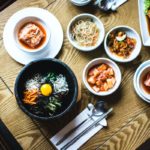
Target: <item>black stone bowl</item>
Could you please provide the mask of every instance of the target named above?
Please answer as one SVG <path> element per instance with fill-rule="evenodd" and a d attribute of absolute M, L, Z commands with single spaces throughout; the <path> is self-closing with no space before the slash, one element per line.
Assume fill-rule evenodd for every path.
<path fill-rule="evenodd" d="M 29 116 L 34 119 L 39 120 L 48 121 L 60 118 L 69 111 L 76 102 L 78 94 L 78 85 L 77 80 L 72 70 L 64 63 L 59 60 L 55 59 L 39 59 L 41 60 L 37 60 L 30 63 L 23 68 L 19 74 L 16 79 L 14 93 L 15 91 L 15 96 L 18 104 L 21 109 Z M 36 73 L 45 74 L 49 72 L 54 72 L 59 74 L 63 74 L 66 78 L 69 88 L 69 92 L 65 98 L 62 105 L 61 109 L 52 116 L 46 117 L 36 115 L 31 112 L 30 111 L 27 107 L 26 104 L 23 103 L 23 92 L 25 89 L 25 84 L 27 80 L 33 77 Z"/>

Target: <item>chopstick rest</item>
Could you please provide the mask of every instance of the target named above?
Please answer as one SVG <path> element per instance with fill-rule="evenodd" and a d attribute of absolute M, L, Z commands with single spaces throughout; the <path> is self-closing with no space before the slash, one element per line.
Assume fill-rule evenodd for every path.
<path fill-rule="evenodd" d="M 58 146 L 57 144 L 68 132 L 77 126 L 92 114 L 92 110 L 90 110 L 87 108 L 86 108 L 77 116 L 67 125 L 54 136 L 50 139 L 50 141 L 54 146 L 55 148 L 59 150 L 66 144 L 70 141 L 80 133 L 93 123 L 93 121 L 97 120 L 99 118 L 97 117 L 91 117 L 94 119 L 89 119 L 76 130 L 61 143 Z M 88 132 L 88 133 L 83 136 L 77 141 L 66 150 L 69 150 L 77 149 L 79 148 L 93 136 L 100 130 L 104 127 L 102 126 L 107 126 L 107 124 L 106 119 L 103 119 L 100 123 L 100 124 L 96 126 Z"/>

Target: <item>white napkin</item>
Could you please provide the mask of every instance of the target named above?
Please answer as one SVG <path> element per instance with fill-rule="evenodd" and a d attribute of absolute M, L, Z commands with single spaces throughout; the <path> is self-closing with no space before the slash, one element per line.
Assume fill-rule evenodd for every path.
<path fill-rule="evenodd" d="M 112 5 L 111 9 L 114 10 L 115 10 L 120 6 L 126 2 L 128 1 L 126 0 L 116 0 L 116 3 Z"/>
<path fill-rule="evenodd" d="M 92 124 L 94 120 L 98 119 L 98 117 L 93 117 L 93 121 L 92 119 L 88 119 L 88 121 L 87 121 L 83 124 L 64 141 L 59 145 L 57 147 L 56 144 L 57 142 L 64 137 L 64 135 L 81 123 L 81 122 L 87 118 L 89 118 L 88 114 L 89 115 L 91 115 L 92 111 L 87 108 L 86 108 L 76 117 L 67 125 L 54 136 L 50 139 L 50 140 L 55 147 L 55 148 L 59 150 L 66 144 L 80 133 L 90 125 Z M 100 130 L 104 127 L 102 126 L 107 126 L 107 124 L 106 119 L 103 119 L 100 123 L 100 124 L 96 126 L 92 129 L 86 134 L 83 136 L 71 146 L 66 150 L 75 150 L 79 148 L 94 135 Z M 93 106 L 92 104 L 89 105 Z"/>

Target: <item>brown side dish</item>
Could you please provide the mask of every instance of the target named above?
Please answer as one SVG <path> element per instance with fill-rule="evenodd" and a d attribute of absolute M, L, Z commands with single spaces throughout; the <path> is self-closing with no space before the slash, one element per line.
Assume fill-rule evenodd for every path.
<path fill-rule="evenodd" d="M 109 65 L 105 64 L 101 64 L 97 65 L 91 68 L 88 73 L 87 80 L 92 89 L 96 92 L 102 92 L 107 91 L 112 88 L 113 88 L 116 82 L 116 80 L 114 71 Z"/>
<path fill-rule="evenodd" d="M 136 44 L 136 40 L 133 38 L 128 37 L 126 33 L 123 31 L 119 30 L 117 31 L 113 31 L 109 34 L 107 43 L 111 52 L 116 55 L 124 59 L 129 57 L 134 49 L 135 49 Z"/>
<path fill-rule="evenodd" d="M 34 50 L 42 46 L 44 43 L 46 39 L 46 32 L 44 28 L 41 24 L 33 22 L 29 22 L 27 23 L 21 27 L 20 31 L 19 29 L 18 38 L 19 40 L 21 45 L 28 49 L 33 50 Z"/>

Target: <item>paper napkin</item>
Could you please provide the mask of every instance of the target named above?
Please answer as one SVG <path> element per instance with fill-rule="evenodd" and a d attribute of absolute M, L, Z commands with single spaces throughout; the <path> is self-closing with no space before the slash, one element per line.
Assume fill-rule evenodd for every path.
<path fill-rule="evenodd" d="M 116 9 L 120 6 L 126 2 L 128 1 L 126 0 L 116 0 L 116 2 L 112 7 L 112 9 Z"/>

